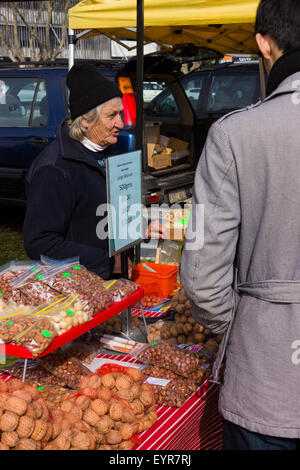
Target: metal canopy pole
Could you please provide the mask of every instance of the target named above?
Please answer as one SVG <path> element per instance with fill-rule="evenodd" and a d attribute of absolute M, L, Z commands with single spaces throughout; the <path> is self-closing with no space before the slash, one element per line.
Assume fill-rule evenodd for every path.
<path fill-rule="evenodd" d="M 74 43 L 75 45 L 74 38 L 74 30 L 70 28 L 68 30 L 68 50 L 69 48 L 68 57 L 68 70 L 72 69 L 71 68 L 74 64 Z"/>
<path fill-rule="evenodd" d="M 144 51 L 144 0 L 137 0 L 137 49 L 136 72 L 136 150 L 141 150 L 142 158 L 142 163 L 144 160 L 143 138 L 144 128 L 143 101 L 143 91 L 144 69 L 144 59 L 143 55 Z M 135 249 L 135 260 L 138 264 L 140 260 L 140 245 L 137 245 Z"/>

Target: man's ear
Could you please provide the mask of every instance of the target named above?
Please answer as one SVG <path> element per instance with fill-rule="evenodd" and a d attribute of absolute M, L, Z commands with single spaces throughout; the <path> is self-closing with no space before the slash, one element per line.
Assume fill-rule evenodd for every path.
<path fill-rule="evenodd" d="M 257 33 L 255 37 L 258 45 L 258 47 L 262 54 L 265 59 L 271 59 L 272 57 L 271 39 L 269 35 L 268 34 L 264 35 L 262 35 L 259 33 Z"/>

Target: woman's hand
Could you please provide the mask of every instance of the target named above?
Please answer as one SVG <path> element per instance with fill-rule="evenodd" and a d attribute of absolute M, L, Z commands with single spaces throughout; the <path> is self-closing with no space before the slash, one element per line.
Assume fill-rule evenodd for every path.
<path fill-rule="evenodd" d="M 167 231 L 164 226 L 157 220 L 150 222 L 147 229 L 146 236 L 148 238 L 167 238 Z"/>

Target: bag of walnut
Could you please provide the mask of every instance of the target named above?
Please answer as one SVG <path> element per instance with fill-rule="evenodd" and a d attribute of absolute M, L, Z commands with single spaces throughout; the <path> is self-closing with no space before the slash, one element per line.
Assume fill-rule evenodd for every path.
<path fill-rule="evenodd" d="M 54 408 L 50 410 L 52 426 L 53 428 L 52 437 L 43 448 L 43 450 L 94 450 L 96 442 L 92 431 L 89 425 L 82 420 L 82 413 L 76 413 L 75 410 L 71 413 L 64 411 L 59 408 Z"/>
<path fill-rule="evenodd" d="M 24 383 L 17 379 L 6 381 L 0 380 L 0 450 L 40 450 L 45 446 L 52 436 L 53 429 L 50 417 L 50 412 L 49 408 L 37 390 L 29 385 Z"/>
<path fill-rule="evenodd" d="M 130 352 L 130 355 L 147 364 L 151 364 L 160 367 L 164 367 L 186 378 L 190 373 L 199 368 L 202 360 L 197 353 L 187 350 L 180 349 L 177 345 L 169 343 L 165 341 L 155 341 L 155 342 L 141 346 L 139 345 Z"/>
<path fill-rule="evenodd" d="M 136 445 L 136 435 L 152 426 L 157 419 L 154 404 L 154 397 L 151 387 L 144 382 L 144 378 L 139 370 L 131 367 L 127 368 L 109 364 L 98 369 L 96 373 L 83 378 L 80 385 L 80 391 L 74 395 L 67 398 L 61 406 L 61 409 L 70 413 L 76 413 L 82 416 L 83 421 L 87 423 L 91 428 L 96 441 L 96 450 L 130 450 Z"/>

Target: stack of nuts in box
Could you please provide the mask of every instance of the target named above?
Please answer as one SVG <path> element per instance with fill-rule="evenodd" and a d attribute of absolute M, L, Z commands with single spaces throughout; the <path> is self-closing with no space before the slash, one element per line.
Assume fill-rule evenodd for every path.
<path fill-rule="evenodd" d="M 96 443 L 96 450 L 130 450 L 135 446 L 134 435 L 150 428 L 157 421 L 153 391 L 150 385 L 144 382 L 144 378 L 140 370 L 130 367 L 126 368 L 110 365 L 108 368 L 101 369 L 96 373 L 82 379 L 79 392 L 65 399 L 61 406 L 61 409 L 78 417 L 88 424 L 93 433 Z"/>
<path fill-rule="evenodd" d="M 158 339 L 162 339 L 174 344 L 198 344 L 205 345 L 205 348 L 214 355 L 218 352 L 219 345 L 222 339 L 222 335 L 216 335 L 195 321 L 191 314 L 190 302 L 185 295 L 184 289 L 180 289 L 172 299 L 171 308 L 175 311 L 174 320 L 173 322 L 163 322 L 163 320 L 159 320 L 155 323 L 148 326 L 148 343 Z"/>
<path fill-rule="evenodd" d="M 207 376 L 209 365 L 206 358 L 201 352 L 197 353 L 186 349 L 182 349 L 175 345 L 163 341 L 159 341 L 147 346 L 137 353 L 136 357 L 148 365 L 142 371 L 145 376 L 148 377 L 147 381 L 151 384 L 155 397 L 156 405 L 181 407 L 185 402 L 197 389 Z"/>

